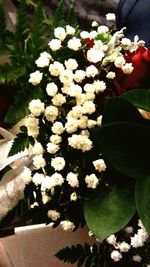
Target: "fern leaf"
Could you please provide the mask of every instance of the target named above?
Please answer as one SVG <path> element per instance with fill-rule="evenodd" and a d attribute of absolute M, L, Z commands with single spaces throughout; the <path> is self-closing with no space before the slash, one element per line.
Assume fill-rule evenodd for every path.
<path fill-rule="evenodd" d="M 79 27 L 78 26 L 78 22 L 77 19 L 73 6 L 71 6 L 68 12 L 67 11 L 68 14 L 67 19 L 66 23 L 67 21 L 67 24 L 75 28 Z"/>
<path fill-rule="evenodd" d="M 27 147 L 28 149 L 31 142 L 32 144 L 32 138 L 23 133 L 19 133 L 16 138 L 15 138 L 10 151 L 9 154 L 9 156 L 12 156 L 18 153 L 24 151 Z"/>
<path fill-rule="evenodd" d="M 64 248 L 58 252 L 55 256 L 60 260 L 64 262 L 70 263 L 72 264 L 77 263 L 77 266 L 80 267 L 84 265 L 86 267 L 88 267 L 93 266 L 98 267 L 99 253 L 96 243 L 95 245 L 94 243 L 91 250 L 91 245 L 85 243 L 84 245 L 77 244 L 76 246 L 72 245 L 74 246 Z"/>
<path fill-rule="evenodd" d="M 12 65 L 11 63 L 7 63 L 0 65 L 0 84 L 9 83 L 16 83 L 18 78 L 23 75 L 25 74 L 25 69 L 22 65 L 21 67 L 19 66 Z"/>
<path fill-rule="evenodd" d="M 65 25 L 65 21 L 64 8 L 64 2 L 65 1 L 61 0 L 60 3 L 53 16 L 53 30 L 57 27 L 63 26 Z"/>

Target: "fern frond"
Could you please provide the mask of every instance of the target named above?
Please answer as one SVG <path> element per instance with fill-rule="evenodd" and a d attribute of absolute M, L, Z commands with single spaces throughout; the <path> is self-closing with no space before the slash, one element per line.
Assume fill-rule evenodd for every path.
<path fill-rule="evenodd" d="M 77 263 L 77 266 L 80 267 L 84 265 L 86 267 L 94 266 L 96 267 L 100 266 L 98 264 L 100 255 L 99 254 L 99 249 L 97 245 L 95 244 L 92 246 L 86 243 L 84 245 L 78 244 L 75 247 L 74 245 L 69 248 L 69 247 L 64 248 L 59 251 L 55 256 L 60 260 L 64 262 L 70 263 L 72 264 Z"/>
<path fill-rule="evenodd" d="M 54 11 L 53 20 L 53 30 L 57 27 L 63 26 L 65 25 L 65 21 L 64 8 L 64 2 L 65 1 L 61 0 L 59 5 L 55 12 Z"/>
<path fill-rule="evenodd" d="M 33 138 L 29 137 L 28 135 L 21 132 L 21 133 L 18 134 L 16 138 L 15 138 L 11 148 L 9 152 L 9 156 L 12 156 L 18 153 L 23 151 L 27 148 L 29 148 L 29 145 L 33 143 Z"/>
<path fill-rule="evenodd" d="M 77 28 L 79 25 L 77 19 L 77 17 L 74 10 L 73 6 L 71 6 L 67 13 L 68 13 L 67 20 L 66 19 L 67 24 L 75 28 Z"/>
<path fill-rule="evenodd" d="M 18 79 L 21 76 L 25 74 L 25 68 L 22 66 L 17 66 L 13 65 L 10 63 L 6 63 L 4 64 L 0 64 L 0 84 L 9 83 L 16 83 Z"/>

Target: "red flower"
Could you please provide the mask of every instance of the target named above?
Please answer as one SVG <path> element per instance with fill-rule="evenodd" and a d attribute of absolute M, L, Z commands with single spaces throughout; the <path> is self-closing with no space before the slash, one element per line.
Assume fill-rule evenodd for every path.
<path fill-rule="evenodd" d="M 136 52 L 132 53 L 127 53 L 125 56 L 126 62 L 129 63 L 131 62 L 133 65 L 134 69 L 132 73 L 128 75 L 124 74 L 122 70 L 120 69 L 116 69 L 116 77 L 114 80 L 115 90 L 117 95 L 120 95 L 125 92 L 133 89 L 144 88 L 150 88 L 150 49 L 147 49 L 143 47 L 139 47 Z"/>

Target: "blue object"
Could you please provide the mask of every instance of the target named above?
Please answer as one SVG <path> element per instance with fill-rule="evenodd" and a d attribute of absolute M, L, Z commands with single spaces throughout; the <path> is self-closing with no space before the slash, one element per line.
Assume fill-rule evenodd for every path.
<path fill-rule="evenodd" d="M 127 29 L 125 33 L 125 36 L 130 39 L 133 40 L 135 35 L 138 35 L 140 39 L 145 41 L 145 45 L 150 48 L 150 0 L 120 0 L 118 5 L 117 20 L 117 28 L 120 29 L 125 26 Z"/>

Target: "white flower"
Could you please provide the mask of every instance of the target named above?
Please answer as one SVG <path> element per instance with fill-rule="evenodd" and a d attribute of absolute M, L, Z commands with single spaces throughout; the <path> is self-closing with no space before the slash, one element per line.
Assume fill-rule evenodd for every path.
<path fill-rule="evenodd" d="M 89 32 L 87 31 L 83 31 L 81 32 L 80 33 L 80 37 L 83 39 L 89 38 Z"/>
<path fill-rule="evenodd" d="M 103 25 L 102 25 L 100 26 L 99 26 L 97 30 L 99 34 L 104 34 L 109 32 L 109 28 L 107 26 Z"/>
<path fill-rule="evenodd" d="M 57 61 L 54 61 L 51 65 L 50 63 L 49 70 L 50 74 L 54 76 L 59 76 L 64 69 L 64 68 L 63 64 Z"/>
<path fill-rule="evenodd" d="M 73 97 L 79 96 L 82 92 L 82 87 L 77 84 L 72 84 L 69 89 L 68 94 L 69 95 Z"/>
<path fill-rule="evenodd" d="M 74 77 L 72 70 L 66 69 L 62 71 L 59 78 L 62 83 L 65 84 L 71 84 L 73 80 L 73 75 Z"/>
<path fill-rule="evenodd" d="M 132 226 L 129 226 L 125 227 L 126 234 L 127 233 L 129 234 L 133 233 L 133 229 L 134 230 Z"/>
<path fill-rule="evenodd" d="M 45 176 L 45 180 L 44 178 L 41 185 L 41 191 L 43 196 L 45 193 L 44 191 L 53 189 L 55 185 L 55 183 L 54 179 L 51 178 L 51 176 Z M 46 200 L 49 201 L 49 199 Z"/>
<path fill-rule="evenodd" d="M 55 172 L 50 178 L 53 182 L 53 185 L 56 186 L 60 186 L 64 183 L 64 179 L 60 173 Z"/>
<path fill-rule="evenodd" d="M 106 165 L 103 159 L 99 159 L 94 161 L 93 160 L 93 164 L 95 168 L 97 171 L 101 172 L 106 170 Z"/>
<path fill-rule="evenodd" d="M 101 92 L 105 92 L 104 91 L 106 88 L 106 83 L 104 81 L 96 80 L 95 80 L 93 84 L 95 91 L 97 94 Z"/>
<path fill-rule="evenodd" d="M 141 262 L 142 258 L 140 255 L 137 254 L 133 256 L 133 261 L 137 262 Z"/>
<path fill-rule="evenodd" d="M 63 230 L 67 231 L 68 230 L 74 230 L 75 226 L 73 223 L 68 220 L 63 220 L 65 221 L 61 221 L 60 224 L 62 226 Z"/>
<path fill-rule="evenodd" d="M 122 68 L 122 67 L 126 62 L 123 56 L 118 56 L 115 60 L 114 65 L 118 68 Z"/>
<path fill-rule="evenodd" d="M 94 84 L 86 83 L 84 86 L 84 91 L 87 92 L 92 92 L 92 94 L 95 90 L 94 86 L 92 85 Z"/>
<path fill-rule="evenodd" d="M 52 97 L 57 93 L 58 89 L 57 85 L 53 82 L 49 83 L 48 83 L 46 87 L 46 91 L 48 95 Z"/>
<path fill-rule="evenodd" d="M 111 253 L 111 258 L 116 262 L 121 260 L 122 259 L 122 255 L 119 251 L 115 250 L 114 249 Z"/>
<path fill-rule="evenodd" d="M 99 24 L 95 21 L 92 21 L 92 27 L 98 27 Z"/>
<path fill-rule="evenodd" d="M 76 192 L 73 192 L 70 196 L 70 200 L 72 201 L 76 201 L 78 197 L 77 196 Z"/>
<path fill-rule="evenodd" d="M 114 13 L 107 13 L 106 16 L 106 20 L 111 21 L 115 21 L 116 19 L 116 17 Z"/>
<path fill-rule="evenodd" d="M 115 72 L 111 71 L 107 73 L 106 78 L 110 79 L 114 79 L 116 76 Z"/>
<path fill-rule="evenodd" d="M 48 144 L 47 142 L 47 150 L 50 154 L 54 154 L 60 149 L 59 145 L 49 142 Z"/>
<path fill-rule="evenodd" d="M 62 139 L 61 136 L 57 135 L 51 135 L 50 140 L 52 143 L 57 144 L 61 143 Z"/>
<path fill-rule="evenodd" d="M 112 245 L 115 246 L 116 244 L 116 238 L 114 234 L 112 235 L 111 235 L 106 239 L 107 243 Z"/>
<path fill-rule="evenodd" d="M 88 124 L 88 117 L 86 116 L 82 116 L 78 121 L 78 127 L 82 129 L 86 129 Z"/>
<path fill-rule="evenodd" d="M 60 213 L 55 210 L 49 210 L 47 214 L 49 218 L 53 220 L 54 221 L 58 220 L 60 217 Z"/>
<path fill-rule="evenodd" d="M 50 54 L 45 51 L 46 52 L 41 53 L 40 56 L 35 62 L 37 66 L 42 68 L 48 66 L 49 66 L 50 61 L 52 58 Z"/>
<path fill-rule="evenodd" d="M 126 63 L 126 64 L 122 66 L 122 70 L 124 74 L 131 74 L 134 68 L 132 64 L 133 63 Z"/>
<path fill-rule="evenodd" d="M 144 245 L 145 239 L 143 242 L 143 239 L 137 234 L 136 234 L 132 237 L 131 238 L 131 246 L 135 248 L 142 247 Z"/>
<path fill-rule="evenodd" d="M 43 174 L 41 173 L 36 172 L 33 176 L 32 179 L 33 183 L 37 186 L 41 184 L 43 183 L 41 182 L 43 182 L 45 178 Z"/>
<path fill-rule="evenodd" d="M 53 125 L 51 129 L 54 134 L 59 135 L 60 135 L 64 132 L 65 128 L 64 128 L 62 123 L 58 121 L 56 121 Z"/>
<path fill-rule="evenodd" d="M 74 35 L 75 33 L 75 28 L 69 25 L 66 26 L 66 31 L 68 35 Z"/>
<path fill-rule="evenodd" d="M 81 106 L 86 100 L 86 94 L 84 93 L 79 94 L 81 95 L 76 96 L 76 102 L 77 106 Z"/>
<path fill-rule="evenodd" d="M 65 39 L 67 34 L 66 33 L 65 29 L 62 27 L 58 27 L 54 29 L 54 34 L 56 38 L 62 41 Z"/>
<path fill-rule="evenodd" d="M 62 104 L 66 103 L 66 97 L 62 94 L 59 93 L 55 95 L 52 99 L 53 100 L 51 100 L 54 106 L 59 106 L 57 107 L 64 105 Z"/>
<path fill-rule="evenodd" d="M 45 204 L 49 202 L 51 198 L 49 198 L 51 197 L 45 194 L 42 194 L 42 200 L 43 204 Z"/>
<path fill-rule="evenodd" d="M 96 38 L 97 34 L 98 35 L 97 31 L 93 30 L 89 32 L 89 38 L 92 39 Z"/>
<path fill-rule="evenodd" d="M 23 167 L 23 170 L 20 175 L 22 179 L 23 179 L 26 184 L 30 183 L 32 181 L 32 177 L 31 170 L 29 168 L 25 167 Z"/>
<path fill-rule="evenodd" d="M 86 76 L 89 77 L 95 77 L 98 73 L 98 69 L 93 65 L 91 65 L 87 67 L 86 70 Z"/>
<path fill-rule="evenodd" d="M 85 183 L 86 183 L 88 188 L 90 188 L 95 189 L 99 183 L 99 181 L 95 174 L 90 174 L 92 175 L 86 175 L 85 179 Z"/>
<path fill-rule="evenodd" d="M 131 48 L 132 44 L 131 40 L 127 38 L 122 38 L 121 43 L 123 47 L 123 49 L 128 50 Z"/>
<path fill-rule="evenodd" d="M 93 102 L 95 98 L 95 93 L 91 92 L 87 92 L 85 95 L 85 100 L 83 104 L 87 101 L 92 101 Z"/>
<path fill-rule="evenodd" d="M 96 110 L 95 104 L 91 101 L 85 101 L 83 105 L 83 113 L 86 114 L 91 114 L 95 112 Z"/>
<path fill-rule="evenodd" d="M 37 117 L 41 115 L 41 113 L 45 112 L 44 111 L 44 103 L 40 101 L 42 100 L 39 99 L 33 99 L 29 104 L 29 109 L 33 116 Z"/>
<path fill-rule="evenodd" d="M 77 131 L 78 125 L 77 119 L 73 118 L 68 118 L 66 124 L 65 123 L 65 128 L 68 133 L 72 133 L 76 131 Z"/>
<path fill-rule="evenodd" d="M 74 76 L 74 81 L 76 81 L 78 83 L 82 82 L 85 78 L 86 74 L 84 70 L 76 70 Z"/>
<path fill-rule="evenodd" d="M 130 248 L 130 245 L 126 242 L 125 241 L 121 242 L 119 245 L 118 243 L 118 248 L 120 251 L 121 252 L 128 252 Z"/>
<path fill-rule="evenodd" d="M 42 154 L 38 155 L 37 155 L 33 157 L 33 164 L 36 170 L 37 169 L 44 168 L 46 166 L 46 162 L 45 159 L 44 159 Z"/>
<path fill-rule="evenodd" d="M 64 169 L 65 165 L 65 161 L 63 157 L 54 157 L 56 158 L 52 158 L 51 162 L 51 166 L 57 171 L 60 171 Z"/>
<path fill-rule="evenodd" d="M 60 49 L 61 47 L 61 41 L 57 39 L 52 39 L 48 44 L 50 47 L 52 51 L 56 51 Z"/>
<path fill-rule="evenodd" d="M 94 120 L 89 119 L 88 122 L 87 127 L 90 129 L 94 127 L 96 127 L 94 126 L 98 123 Z"/>
<path fill-rule="evenodd" d="M 68 70 L 76 70 L 78 66 L 78 64 L 76 60 L 76 59 L 69 58 L 68 60 L 65 60 L 65 65 Z"/>
<path fill-rule="evenodd" d="M 37 155 L 42 154 L 44 151 L 44 149 L 42 145 L 40 144 L 42 143 L 36 142 L 35 142 L 34 146 L 32 148 L 32 154 Z"/>
<path fill-rule="evenodd" d="M 68 142 L 69 146 L 74 147 L 72 148 L 82 150 L 82 152 L 88 151 L 91 150 L 92 146 L 92 141 L 87 137 L 89 136 L 78 134 L 80 135 L 74 134 L 72 136 L 68 138 Z"/>
<path fill-rule="evenodd" d="M 44 114 L 47 120 L 51 122 L 54 122 L 56 119 L 58 115 L 58 108 L 54 106 L 51 105 L 51 106 L 46 107 L 45 112 Z"/>
<path fill-rule="evenodd" d="M 79 187 L 78 175 L 76 173 L 70 172 L 67 174 L 66 180 L 71 187 Z"/>
<path fill-rule="evenodd" d="M 80 50 L 78 49 L 82 46 L 81 41 L 79 38 L 74 37 L 68 41 L 68 44 L 67 44 L 70 49 L 75 51 Z"/>
<path fill-rule="evenodd" d="M 27 117 L 25 121 L 25 125 L 27 128 L 28 137 L 29 136 L 33 136 L 31 137 L 36 138 L 38 136 L 39 132 L 39 120 L 37 118 L 29 116 L 30 117 Z"/>
<path fill-rule="evenodd" d="M 104 56 L 104 52 L 103 51 L 99 49 L 92 48 L 88 50 L 87 53 L 87 58 L 89 62 L 91 62 L 96 63 L 101 61 Z"/>
<path fill-rule="evenodd" d="M 28 81 L 30 82 L 28 83 L 31 83 L 35 86 L 41 82 L 43 75 L 43 73 L 42 73 L 38 70 L 30 74 L 30 77 Z"/>

